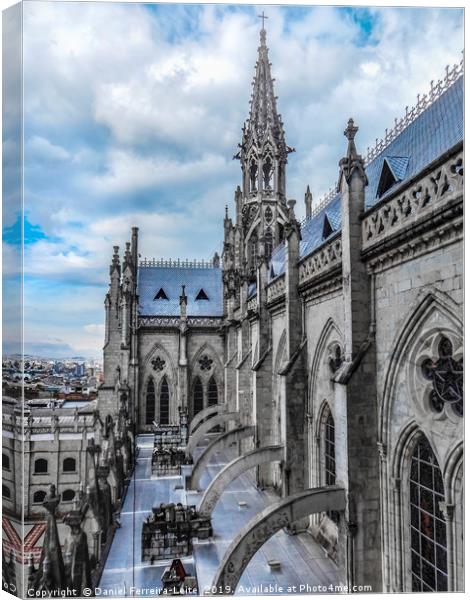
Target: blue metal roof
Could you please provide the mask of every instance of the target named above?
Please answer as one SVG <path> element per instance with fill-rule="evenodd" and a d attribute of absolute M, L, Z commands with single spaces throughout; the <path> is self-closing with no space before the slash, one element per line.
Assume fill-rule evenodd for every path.
<path fill-rule="evenodd" d="M 386 161 L 397 182 L 402 181 L 405 177 L 409 162 L 409 157 L 387 156 L 384 160 Z"/>
<path fill-rule="evenodd" d="M 187 316 L 223 316 L 223 297 L 222 268 L 160 267 L 146 267 L 139 267 L 138 274 L 139 316 L 176 316 L 180 315 L 179 298 L 181 294 L 182 285 L 185 285 L 185 293 L 188 299 L 187 310 Z M 160 289 L 164 291 L 169 300 L 153 300 Z M 209 300 L 196 300 L 196 295 L 203 289 Z"/>
<path fill-rule="evenodd" d="M 373 160 L 366 167 L 368 182 L 365 192 L 365 210 L 378 203 L 377 191 L 385 159 L 397 182 L 382 195 L 382 199 L 392 192 L 396 186 L 409 180 L 463 139 L 463 77 L 460 77 L 455 83 L 426 109 L 405 129 Z M 301 229 L 302 239 L 300 243 L 300 258 L 304 258 L 341 229 L 341 194 L 337 193 L 332 199 L 319 213 L 304 222 Z M 270 267 L 270 280 L 284 273 L 285 249 L 282 243 L 273 252 Z M 327 238 L 323 237 L 326 215 L 333 231 Z"/>
<path fill-rule="evenodd" d="M 401 179 L 405 181 L 416 175 L 427 166 L 463 139 L 463 77 L 460 77 L 455 83 L 426 109 L 411 123 L 373 160 L 367 165 L 366 170 L 369 184 L 366 188 L 365 209 L 369 208 L 379 201 L 377 191 L 384 160 L 387 159 L 395 175 L 402 175 Z M 408 158 L 408 163 L 399 165 L 397 160 L 399 156 L 403 161 Z M 392 186 L 382 197 L 391 193 L 395 186 Z"/>

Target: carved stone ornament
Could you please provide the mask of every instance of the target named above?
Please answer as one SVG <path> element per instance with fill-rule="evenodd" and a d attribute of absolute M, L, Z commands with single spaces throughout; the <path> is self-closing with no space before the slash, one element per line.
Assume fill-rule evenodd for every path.
<path fill-rule="evenodd" d="M 454 357 L 454 352 L 452 342 L 446 337 L 442 337 L 438 346 L 438 358 L 427 358 L 421 365 L 422 373 L 425 379 L 432 382 L 432 389 L 429 397 L 431 406 L 434 411 L 439 413 L 443 411 L 446 404 L 450 405 L 455 413 L 462 418 L 463 414 L 463 357 L 457 360 Z"/>
<path fill-rule="evenodd" d="M 343 363 L 343 358 L 341 348 L 337 343 L 332 350 L 328 359 L 328 362 L 331 372 L 334 373 L 340 368 Z"/>
<path fill-rule="evenodd" d="M 269 205 L 266 209 L 264 214 L 266 223 L 269 224 L 272 222 L 273 216 L 273 212 L 270 206 Z"/>
<path fill-rule="evenodd" d="M 208 355 L 204 355 L 198 360 L 201 370 L 205 370 L 207 371 L 211 370 L 213 362 L 214 361 L 207 356 Z"/>
<path fill-rule="evenodd" d="M 164 368 L 166 363 L 164 359 L 163 359 L 159 356 L 155 357 L 157 358 L 152 359 L 151 363 L 153 367 L 154 370 L 158 372 L 162 371 Z"/>

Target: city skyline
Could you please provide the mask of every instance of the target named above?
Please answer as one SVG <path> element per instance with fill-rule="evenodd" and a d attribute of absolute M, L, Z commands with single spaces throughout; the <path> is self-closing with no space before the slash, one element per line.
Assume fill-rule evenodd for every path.
<path fill-rule="evenodd" d="M 240 139 L 240 125 L 249 113 L 248 91 L 261 21 L 257 18 L 263 8 L 269 17 L 266 26 L 276 86 L 289 144 L 297 149 L 289 161 L 288 197 L 297 199 L 296 217 L 303 218 L 303 194 L 308 183 L 316 200 L 336 182 L 338 160 L 342 152 L 344 122 L 353 115 L 360 128 L 356 143 L 362 153 L 416 101 L 416 94 L 428 91 L 430 80 L 441 78 L 447 65 L 458 61 L 463 44 L 462 15 L 459 9 L 339 9 L 334 7 L 153 5 L 42 3 L 40 12 L 33 2 L 24 4 L 25 49 L 25 352 L 42 355 L 100 357 L 103 343 L 104 321 L 103 299 L 107 289 L 110 244 L 119 244 L 122 250 L 130 225 L 145 227 L 141 235 L 141 256 L 207 258 L 221 249 L 220 230 L 226 204 L 231 205 L 234 190 L 239 181 L 239 166 L 232 159 Z M 4 251 L 6 259 L 19 250 L 18 223 L 7 210 L 4 214 Z M 116 50 L 126 34 L 126 56 L 116 57 Z M 413 35 L 419 20 L 420 37 Z M 438 35 L 445 28 L 453 35 Z"/>

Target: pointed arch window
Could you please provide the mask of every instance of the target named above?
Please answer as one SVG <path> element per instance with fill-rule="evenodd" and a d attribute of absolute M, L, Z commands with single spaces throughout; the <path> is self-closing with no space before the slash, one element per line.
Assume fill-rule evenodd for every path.
<path fill-rule="evenodd" d="M 325 422 L 325 445 L 324 449 L 325 463 L 325 485 L 335 485 L 336 481 L 336 472 L 335 449 L 335 426 L 333 417 L 330 410 Z"/>
<path fill-rule="evenodd" d="M 147 384 L 146 397 L 146 416 L 145 421 L 146 425 L 151 425 L 155 418 L 155 388 L 154 384 L 153 379 L 150 379 Z"/>
<path fill-rule="evenodd" d="M 258 239 L 256 234 L 257 233 L 253 234 L 250 240 L 250 265 L 251 269 L 256 269 L 258 260 Z"/>
<path fill-rule="evenodd" d="M 212 376 L 209 381 L 208 388 L 208 405 L 210 406 L 218 404 L 218 389 L 217 384 L 214 377 Z"/>
<path fill-rule="evenodd" d="M 436 458 L 426 437 L 421 434 L 416 444 L 411 458 L 409 487 L 410 501 L 411 570 L 412 576 L 412 591 L 448 591 L 447 546 L 446 522 L 440 508 L 445 501 L 442 475 Z"/>
<path fill-rule="evenodd" d="M 202 383 L 200 378 L 196 377 L 194 384 L 193 397 L 193 414 L 195 415 L 199 412 L 204 408 L 204 393 Z"/>
<path fill-rule="evenodd" d="M 161 383 L 160 391 L 159 424 L 164 425 L 168 425 L 169 423 L 169 388 L 166 376 L 164 376 Z"/>

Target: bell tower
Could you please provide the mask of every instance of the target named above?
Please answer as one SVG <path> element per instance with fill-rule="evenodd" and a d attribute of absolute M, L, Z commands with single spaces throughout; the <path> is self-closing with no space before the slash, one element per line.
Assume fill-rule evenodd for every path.
<path fill-rule="evenodd" d="M 234 245 L 232 254 L 235 265 L 242 279 L 252 282 L 256 281 L 256 270 L 260 260 L 269 260 L 273 249 L 284 239 L 284 228 L 288 220 L 288 209 L 286 201 L 286 173 L 287 157 L 294 149 L 286 145 L 282 117 L 277 111 L 277 98 L 274 92 L 274 80 L 271 75 L 271 64 L 269 60 L 264 22 L 267 18 L 263 13 L 258 54 L 252 86 L 249 117 L 244 124 L 242 138 L 237 154 L 233 157 L 240 161 L 242 176 L 242 185 L 235 191 L 236 219 L 230 238 Z"/>

